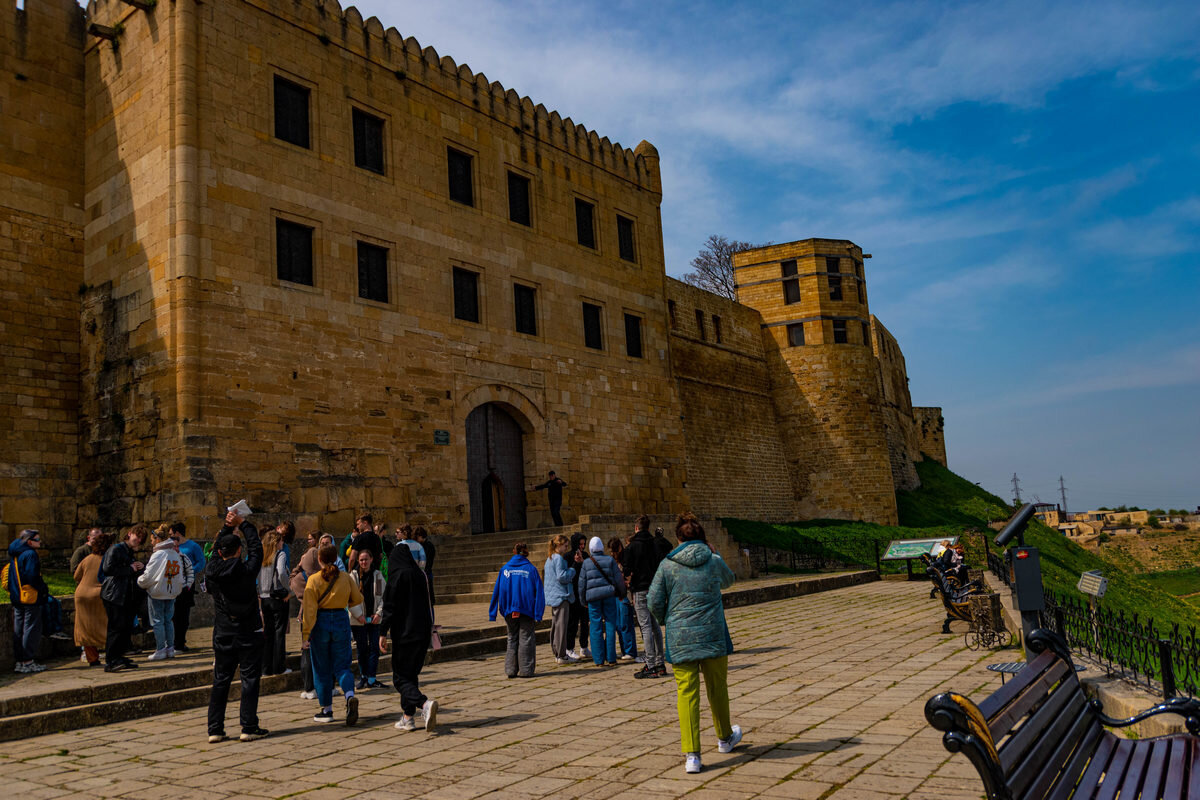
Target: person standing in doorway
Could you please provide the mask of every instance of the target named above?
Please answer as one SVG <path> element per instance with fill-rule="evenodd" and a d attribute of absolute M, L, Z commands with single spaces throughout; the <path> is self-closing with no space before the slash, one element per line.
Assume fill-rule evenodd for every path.
<path fill-rule="evenodd" d="M 562 504 L 562 489 L 568 485 L 557 476 L 555 470 L 549 470 L 547 481 L 534 487 L 534 491 L 547 490 L 547 499 L 554 525 L 559 527 L 564 526 L 560 511 Z"/>
<path fill-rule="evenodd" d="M 214 557 L 207 567 L 206 588 L 213 598 L 214 614 L 213 639 L 214 660 L 213 681 L 208 710 L 208 742 L 215 743 L 225 740 L 224 719 L 228 696 L 235 670 L 241 672 L 241 692 L 240 707 L 241 741 L 251 741 L 267 736 L 268 731 L 260 727 L 257 713 L 264 644 L 264 633 L 256 585 L 263 558 L 262 545 L 256 528 L 233 511 L 229 511 L 214 544 Z"/>

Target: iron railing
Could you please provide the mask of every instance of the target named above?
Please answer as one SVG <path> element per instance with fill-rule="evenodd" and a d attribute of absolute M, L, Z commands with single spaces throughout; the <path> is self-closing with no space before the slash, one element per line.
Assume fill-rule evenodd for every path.
<path fill-rule="evenodd" d="M 1109 675 L 1120 677 L 1160 694 L 1166 699 L 1178 696 L 1200 697 L 1200 637 L 1195 626 L 1185 628 L 1175 624 L 1167 631 L 1151 619 L 1091 607 L 1086 599 L 1060 595 L 1050 590 L 1044 590 L 1046 605 L 1040 624 L 1063 636 L 1073 651 L 1103 666 Z M 1009 567 L 1002 554 L 989 547 L 986 537 L 981 537 L 990 571 L 1005 585 L 1012 589 Z"/>

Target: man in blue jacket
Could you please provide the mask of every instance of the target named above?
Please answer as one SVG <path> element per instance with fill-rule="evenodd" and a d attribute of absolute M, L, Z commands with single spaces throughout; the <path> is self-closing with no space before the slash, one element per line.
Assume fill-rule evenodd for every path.
<path fill-rule="evenodd" d="M 495 621 L 498 613 L 504 617 L 507 627 L 507 646 L 505 668 L 508 678 L 533 678 L 536 664 L 536 645 L 535 624 L 543 618 L 545 602 L 541 577 L 537 569 L 528 559 L 528 547 L 522 542 L 514 545 L 514 554 L 501 570 L 496 581 L 489 610 L 489 620 Z"/>
<path fill-rule="evenodd" d="M 40 561 L 37 551 L 41 545 L 40 534 L 37 530 L 25 529 L 8 547 L 10 562 L 7 590 L 10 596 L 14 619 L 13 636 L 14 643 L 15 673 L 34 673 L 42 671 L 46 668 L 35 661 L 43 630 L 43 611 L 49 592 L 40 571 Z M 35 595 L 31 603 L 22 603 L 21 585 L 34 590 Z"/>

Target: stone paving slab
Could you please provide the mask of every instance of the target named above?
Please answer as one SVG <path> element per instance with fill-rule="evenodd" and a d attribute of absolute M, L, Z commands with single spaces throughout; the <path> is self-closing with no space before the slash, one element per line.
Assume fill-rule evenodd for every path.
<path fill-rule="evenodd" d="M 999 677 L 984 669 L 998 654 L 965 650 L 960 636 L 941 636 L 941 608 L 919 584 L 880 582 L 727 611 L 736 651 L 729 661 L 732 716 L 746 731 L 744 742 L 733 754 L 719 755 L 706 708 L 702 708 L 703 773 L 685 775 L 679 747 L 673 680 L 635 681 L 630 668 L 555 667 L 546 647 L 539 648 L 539 675 L 532 680 L 506 681 L 499 657 L 434 664 L 423 672 L 425 692 L 440 701 L 439 732 L 397 732 L 398 699 L 393 691 L 362 692 L 358 727 L 312 724 L 313 704 L 288 694 L 262 698 L 260 720 L 273 734 L 260 742 L 207 745 L 203 708 L 7 743 L 0 754 L 0 774 L 7 789 L 24 797 L 149 797 L 448 798 L 607 798 L 614 797 L 763 798 L 976 800 L 983 787 L 963 756 L 950 757 L 923 718 L 923 704 L 931 694 L 951 687 L 979 699 L 1000 686 Z M 236 730 L 236 708 L 230 707 L 230 730 Z"/>

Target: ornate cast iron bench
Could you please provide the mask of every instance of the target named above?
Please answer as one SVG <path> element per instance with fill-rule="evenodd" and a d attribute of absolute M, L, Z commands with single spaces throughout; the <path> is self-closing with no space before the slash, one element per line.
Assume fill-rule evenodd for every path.
<path fill-rule="evenodd" d="M 982 586 L 973 582 L 960 586 L 945 577 L 934 566 L 928 566 L 927 571 L 935 588 L 931 589 L 931 596 L 936 593 L 940 598 L 947 614 L 943 627 L 943 634 L 950 634 L 950 623 L 955 620 L 965 621 L 969 623 L 973 623 L 973 615 L 970 603 L 970 597 L 982 593 Z"/>
<path fill-rule="evenodd" d="M 939 694 L 927 701 L 924 715 L 933 727 L 944 732 L 943 742 L 948 752 L 964 752 L 980 774 L 989 800 L 1058 800 L 1094 798 L 1109 800 L 1178 800 L 1200 797 L 1200 700 L 1177 698 L 1156 706 L 1129 719 L 1117 720 L 1104 715 L 1100 701 L 1085 696 L 1064 640 L 1048 630 L 1036 630 L 1026 644 L 1036 657 L 1007 684 L 977 705 L 963 695 L 951 692 Z M 1137 740 L 1117 736 L 1103 727 L 1125 727 L 1162 712 L 1183 715 L 1189 733 Z"/>

